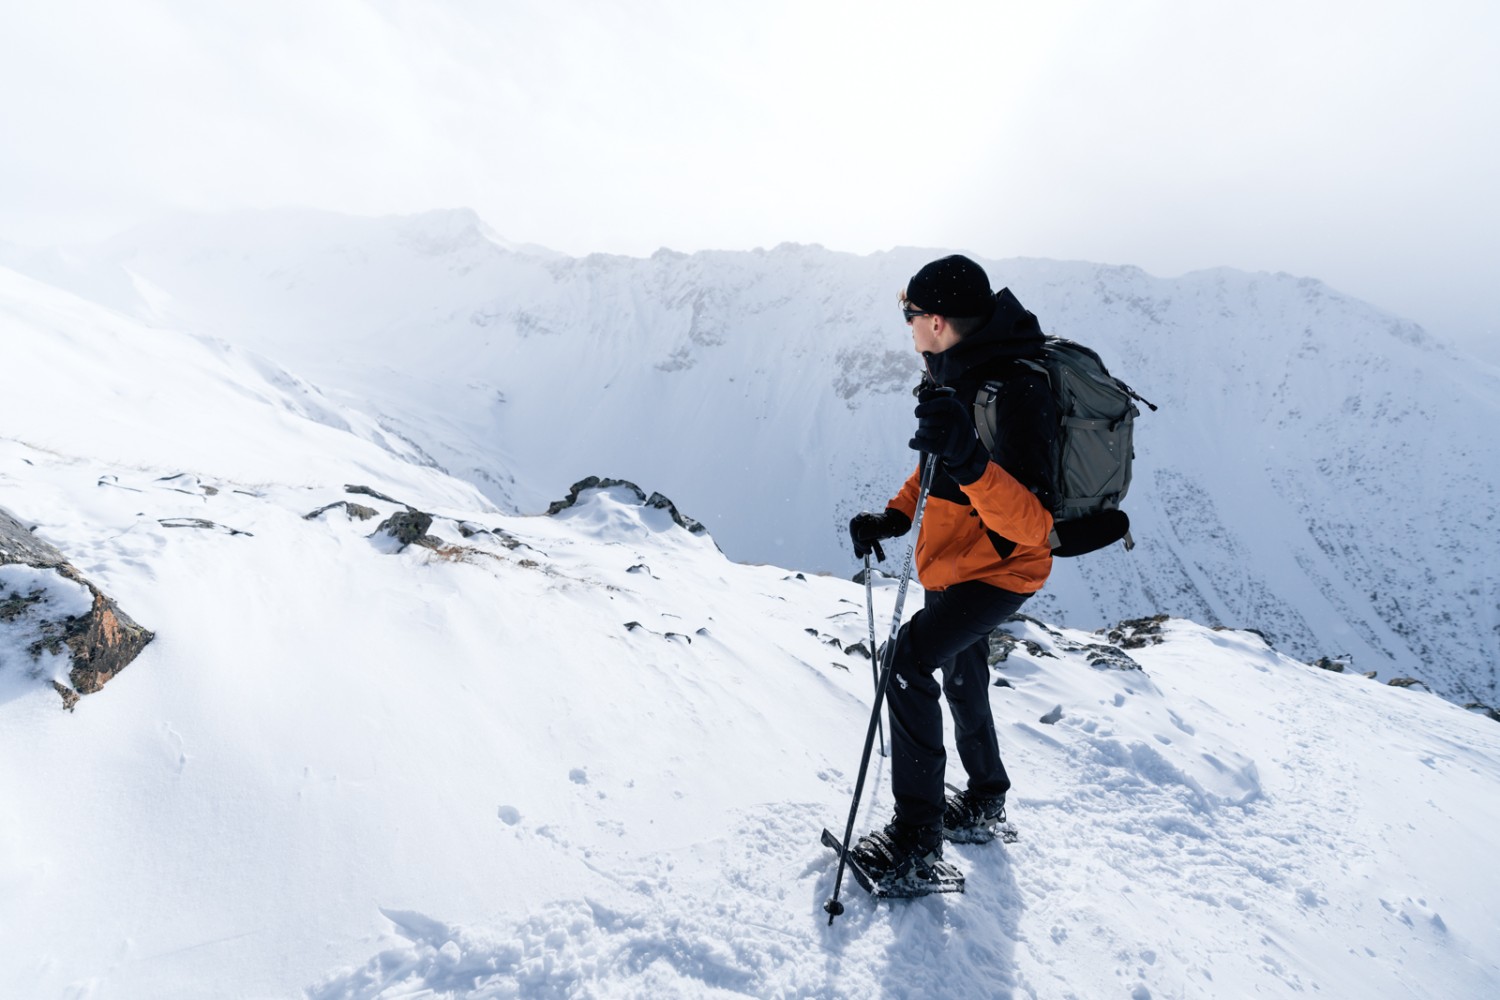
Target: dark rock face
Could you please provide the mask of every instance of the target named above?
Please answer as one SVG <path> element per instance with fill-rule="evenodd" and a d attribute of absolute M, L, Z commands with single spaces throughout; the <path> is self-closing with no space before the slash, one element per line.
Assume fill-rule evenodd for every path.
<path fill-rule="evenodd" d="M 1125 620 L 1121 622 L 1113 628 L 1100 631 L 1110 643 L 1117 645 L 1124 649 L 1137 649 L 1164 642 L 1161 625 L 1169 619 L 1168 615 L 1157 615 L 1149 617 Z"/>
<path fill-rule="evenodd" d="M 41 636 L 28 650 L 34 659 L 44 651 L 55 653 L 68 652 L 71 658 L 70 688 L 53 681 L 67 708 L 71 710 L 81 695 L 95 693 L 134 660 L 155 635 L 136 623 L 111 599 L 80 574 L 55 547 L 36 536 L 8 512 L 0 508 L 0 565 L 21 565 L 51 571 L 86 588 L 93 598 L 89 613 L 34 622 Z M 9 621 L 38 613 L 40 594 L 0 593 L 0 611 Z"/>
<path fill-rule="evenodd" d="M 42 568 L 53 567 L 65 563 L 66 559 L 58 549 L 35 535 L 25 526 L 18 521 L 5 508 L 0 508 L 0 564 L 19 564 Z"/>
<path fill-rule="evenodd" d="M 416 510 L 408 510 L 394 513 L 384 520 L 376 529 L 376 534 L 384 533 L 394 538 L 403 546 L 421 542 L 427 537 L 427 532 L 433 522 L 432 515 Z"/>

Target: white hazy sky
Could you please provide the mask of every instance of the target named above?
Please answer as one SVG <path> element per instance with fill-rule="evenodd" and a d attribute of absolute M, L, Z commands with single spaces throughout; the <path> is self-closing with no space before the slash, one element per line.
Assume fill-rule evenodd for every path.
<path fill-rule="evenodd" d="M 904 245 L 1133 264 L 1162 275 L 1221 265 L 1307 274 L 1402 314 L 1500 361 L 1500 312 L 1493 295 L 1500 258 L 1500 6 L 1498 0 L 1075 0 L 895 3 L 876 0 L 426 0 L 0 0 L 0 239 L 37 245 L 98 239 L 164 212 L 304 205 L 371 215 L 470 205 L 507 238 L 576 253 L 749 248 L 796 240 L 859 253 Z"/>

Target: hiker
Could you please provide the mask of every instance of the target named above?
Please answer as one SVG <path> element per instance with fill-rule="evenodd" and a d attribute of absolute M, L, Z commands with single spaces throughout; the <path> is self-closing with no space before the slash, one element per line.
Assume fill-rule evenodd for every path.
<path fill-rule="evenodd" d="M 860 839 L 850 853 L 876 878 L 899 878 L 915 866 L 919 871 L 941 857 L 943 840 L 987 842 L 1003 819 L 1010 781 L 1000 755 L 989 699 L 988 635 L 1046 583 L 1053 560 L 1048 544 L 1056 469 L 1053 455 L 1057 407 L 1045 376 L 1017 360 L 1041 358 L 1044 337 L 1037 320 L 1006 288 L 993 293 L 984 269 L 966 257 L 955 254 L 927 264 L 912 277 L 900 297 L 901 308 L 927 369 L 917 389 L 917 431 L 908 446 L 937 460 L 915 552 L 917 575 L 925 591 L 924 606 L 897 632 L 888 689 L 894 817 L 884 828 Z M 862 512 L 849 522 L 856 557 L 863 558 L 881 540 L 907 534 L 919 496 L 920 465 L 882 513 Z M 968 785 L 950 798 L 945 796 L 945 755 L 939 690 L 946 696 Z M 1000 380 L 995 448 L 987 452 L 976 434 L 973 405 L 977 391 L 988 381 Z"/>

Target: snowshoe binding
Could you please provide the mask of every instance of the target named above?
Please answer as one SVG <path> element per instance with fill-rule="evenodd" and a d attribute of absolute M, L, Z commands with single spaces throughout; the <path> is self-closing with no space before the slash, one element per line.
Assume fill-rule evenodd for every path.
<path fill-rule="evenodd" d="M 1006 844 L 1018 841 L 1018 829 L 1007 820 L 1004 793 L 991 796 L 955 789 L 947 800 L 944 815 L 944 838 L 957 843 L 989 843 L 999 836 Z"/>
<path fill-rule="evenodd" d="M 853 848 L 846 851 L 837 837 L 825 828 L 822 834 L 822 843 L 844 856 L 848 867 L 861 887 L 877 898 L 909 898 L 935 893 L 964 891 L 964 876 L 956 867 L 942 860 L 942 838 L 936 827 L 921 829 L 904 828 L 893 822 L 884 829 L 860 838 Z"/>

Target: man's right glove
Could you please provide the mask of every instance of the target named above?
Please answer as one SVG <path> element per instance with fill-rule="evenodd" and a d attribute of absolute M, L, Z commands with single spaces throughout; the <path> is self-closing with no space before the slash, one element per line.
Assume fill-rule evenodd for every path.
<path fill-rule="evenodd" d="M 882 562 L 885 558 L 879 540 L 901 536 L 910 530 L 912 520 L 896 508 L 888 508 L 882 513 L 862 512 L 851 519 L 849 528 L 856 558 L 862 559 L 873 551 Z"/>

